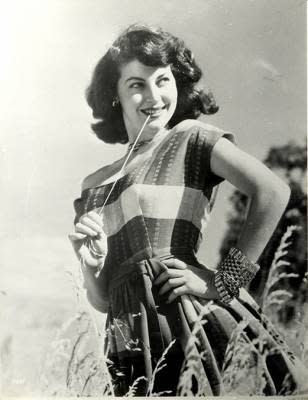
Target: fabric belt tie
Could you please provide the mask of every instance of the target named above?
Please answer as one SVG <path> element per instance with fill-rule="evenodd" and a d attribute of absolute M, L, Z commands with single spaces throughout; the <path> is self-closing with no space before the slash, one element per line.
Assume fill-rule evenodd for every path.
<path fill-rule="evenodd" d="M 110 292 L 130 277 L 130 279 L 133 275 L 148 274 L 152 282 L 160 272 L 167 267 L 163 265 L 163 261 L 169 259 L 174 258 L 185 259 L 185 261 L 192 264 L 196 264 L 196 259 L 194 254 L 189 254 L 185 253 L 187 254 L 173 255 L 170 254 L 137 261 L 121 266 L 121 268 L 116 268 L 116 272 L 112 272 L 109 282 L 108 287 L 108 291 Z"/>

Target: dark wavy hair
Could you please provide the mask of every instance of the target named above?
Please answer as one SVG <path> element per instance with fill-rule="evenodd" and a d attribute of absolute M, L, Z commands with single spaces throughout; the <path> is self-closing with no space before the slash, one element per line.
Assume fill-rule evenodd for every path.
<path fill-rule="evenodd" d="M 115 106 L 114 101 L 117 97 L 117 83 L 120 76 L 120 67 L 135 59 L 147 66 L 170 66 L 176 82 L 178 93 L 177 107 L 167 127 L 171 128 L 184 119 L 196 119 L 202 114 L 212 114 L 218 111 L 218 107 L 211 92 L 195 87 L 203 74 L 195 61 L 192 52 L 187 48 L 182 40 L 158 28 L 134 24 L 122 33 L 107 52 L 99 61 L 94 70 L 91 82 L 86 92 L 86 99 L 93 112 L 93 118 L 100 120 L 91 126 L 97 137 L 107 143 L 126 143 L 128 139 L 122 115 L 121 106 L 118 102 Z"/>

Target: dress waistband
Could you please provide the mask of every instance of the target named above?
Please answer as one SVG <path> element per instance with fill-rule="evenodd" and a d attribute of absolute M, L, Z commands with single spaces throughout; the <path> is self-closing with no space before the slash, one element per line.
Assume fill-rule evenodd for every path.
<path fill-rule="evenodd" d="M 191 254 L 171 255 L 171 254 L 145 259 L 128 264 L 124 265 L 118 265 L 118 268 L 114 269 L 110 278 L 108 286 L 108 291 L 110 292 L 118 286 L 130 276 L 135 275 L 145 274 L 149 275 L 150 279 L 154 280 L 157 275 L 164 269 L 169 268 L 162 261 L 173 258 L 177 258 L 183 261 L 196 266 L 200 265 L 195 256 Z"/>

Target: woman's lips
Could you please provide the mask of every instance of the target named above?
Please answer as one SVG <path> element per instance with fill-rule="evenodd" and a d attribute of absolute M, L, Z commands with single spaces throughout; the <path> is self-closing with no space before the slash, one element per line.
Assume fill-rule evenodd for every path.
<path fill-rule="evenodd" d="M 165 106 L 159 107 L 151 107 L 143 109 L 140 111 L 143 113 L 147 116 L 150 115 L 152 117 L 156 117 L 160 115 L 162 111 L 166 108 L 166 104 Z"/>

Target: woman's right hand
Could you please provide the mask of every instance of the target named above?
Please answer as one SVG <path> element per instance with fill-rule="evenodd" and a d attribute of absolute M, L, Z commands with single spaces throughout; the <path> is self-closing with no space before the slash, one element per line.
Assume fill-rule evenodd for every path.
<path fill-rule="evenodd" d="M 103 230 L 103 224 L 102 217 L 94 211 L 90 211 L 82 216 L 79 221 L 75 226 L 75 232 L 68 235 L 78 259 L 83 259 L 87 266 L 97 268 L 101 262 L 105 257 L 107 253 L 107 237 Z"/>

